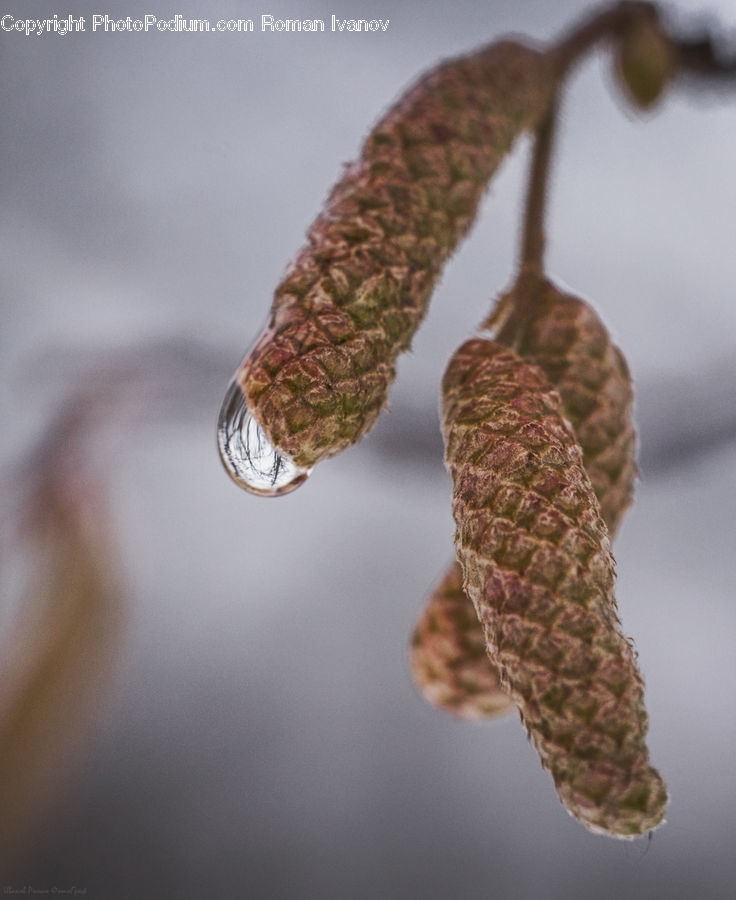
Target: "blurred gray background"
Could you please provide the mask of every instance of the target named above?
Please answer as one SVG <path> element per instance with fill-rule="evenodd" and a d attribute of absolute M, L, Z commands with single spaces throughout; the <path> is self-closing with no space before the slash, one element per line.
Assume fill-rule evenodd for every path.
<path fill-rule="evenodd" d="M 1 861 L 3 886 L 77 887 L 101 898 L 234 897 L 315 900 L 530 898 L 728 898 L 736 892 L 736 786 L 734 510 L 736 506 L 736 246 L 736 91 L 675 91 L 654 114 L 634 118 L 615 95 L 607 54 L 594 55 L 576 74 L 565 97 L 549 219 L 549 268 L 554 279 L 595 304 L 628 358 L 637 385 L 642 474 L 637 501 L 617 539 L 618 598 L 625 631 L 634 636 L 647 686 L 651 755 L 672 791 L 667 823 L 649 839 L 627 844 L 591 835 L 564 812 L 516 717 L 475 725 L 457 723 L 424 703 L 409 680 L 407 640 L 425 597 L 452 555 L 450 497 L 437 421 L 438 383 L 448 355 L 474 328 L 513 274 L 529 144 L 522 141 L 495 179 L 473 234 L 447 268 L 426 322 L 401 365 L 389 412 L 362 445 L 317 468 L 305 488 L 284 499 L 266 500 L 242 494 L 225 476 L 215 450 L 214 423 L 228 379 L 266 318 L 272 290 L 331 186 L 377 116 L 422 69 L 507 32 L 551 39 L 590 5 L 574 0 L 285 3 L 130 1 L 105 10 L 78 1 L 16 3 L 16 17 L 81 14 L 234 17 L 390 17 L 387 34 L 87 34 L 35 37 L 0 33 L 1 158 L 0 277 L 2 285 L 0 449 L 6 467 L 28 452 L 78 381 L 101 379 L 120 354 L 141 353 L 121 411 L 101 411 L 116 439 L 104 468 L 126 588 L 123 634 L 76 763 L 34 824 L 26 852 Z M 684 27 L 721 21 L 733 35 L 736 11 L 730 0 L 683 0 L 673 12 Z"/>

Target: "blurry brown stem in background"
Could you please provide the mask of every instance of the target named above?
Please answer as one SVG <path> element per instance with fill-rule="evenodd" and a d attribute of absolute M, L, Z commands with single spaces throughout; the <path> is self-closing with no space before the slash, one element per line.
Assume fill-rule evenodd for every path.
<path fill-rule="evenodd" d="M 56 792 L 80 738 L 86 734 L 89 717 L 97 703 L 117 642 L 119 627 L 119 598 L 107 516 L 100 490 L 91 483 L 50 473 L 40 478 L 24 512 L 23 535 L 33 572 L 12 642 L 6 647 L 0 696 L 0 783 L 2 791 L 0 810 L 0 850 L 12 849 L 25 838 L 24 831 Z"/>
<path fill-rule="evenodd" d="M 109 473 L 117 458 L 121 436 L 129 438 L 136 420 L 166 411 L 168 421 L 178 409 L 191 413 L 191 404 L 208 384 L 214 391 L 223 377 L 213 354 L 199 344 L 170 341 L 117 350 L 58 354 L 49 349 L 44 356 L 68 393 L 34 445 L 15 466 L 3 473 L 3 587 L 8 595 L 9 572 L 23 560 L 27 584 L 20 592 L 20 602 L 11 595 L 3 616 L 0 637 L 0 862 L 21 855 L 33 836 L 33 828 L 64 787 L 94 730 L 93 726 L 108 697 L 124 626 L 125 606 L 111 520 L 106 501 Z"/>

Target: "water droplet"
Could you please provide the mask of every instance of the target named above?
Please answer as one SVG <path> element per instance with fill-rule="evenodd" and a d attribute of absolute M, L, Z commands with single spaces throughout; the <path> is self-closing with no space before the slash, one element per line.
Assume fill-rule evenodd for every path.
<path fill-rule="evenodd" d="M 241 487 L 249 492 L 263 496 L 277 496 L 291 492 L 305 482 L 311 470 L 298 467 L 291 458 L 274 447 L 261 426 L 247 407 L 243 393 L 237 381 L 233 381 L 228 388 L 220 413 L 218 424 L 218 446 L 222 461 L 230 477 Z"/>

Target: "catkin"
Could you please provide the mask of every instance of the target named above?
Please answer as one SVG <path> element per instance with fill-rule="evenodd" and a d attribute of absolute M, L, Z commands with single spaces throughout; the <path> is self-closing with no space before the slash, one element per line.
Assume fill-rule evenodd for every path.
<path fill-rule="evenodd" d="M 496 342 L 476 339 L 465 342 L 451 358 L 443 380 L 443 422 L 447 464 L 454 482 L 453 510 L 456 524 L 456 545 L 464 576 L 464 585 L 483 626 L 486 642 L 546 769 L 550 772 L 565 808 L 592 830 L 619 837 L 634 837 L 661 823 L 668 795 L 662 779 L 650 765 L 645 740 L 647 718 L 643 703 L 643 684 L 631 645 L 620 630 L 613 590 L 614 566 L 605 525 L 575 437 L 565 417 L 559 393 L 552 388 L 540 369 Z"/>
<path fill-rule="evenodd" d="M 632 499 L 637 470 L 635 460 L 635 436 L 631 414 L 633 399 L 630 374 L 624 358 L 593 308 L 581 299 L 564 293 L 546 280 L 533 276 L 532 315 L 505 334 L 508 343 L 526 360 L 537 365 L 561 397 L 563 410 L 581 447 L 585 466 L 611 539 Z M 428 701 L 463 718 L 485 718 L 507 709 L 511 701 L 501 685 L 498 670 L 486 653 L 479 654 L 477 648 L 485 645 L 482 628 L 462 589 L 462 571 L 458 562 L 454 562 L 426 604 L 412 637 L 411 651 L 413 679 Z M 514 288 L 500 298 L 490 323 L 507 314 L 514 306 L 516 295 Z"/>
<path fill-rule="evenodd" d="M 248 406 L 276 446 L 304 468 L 355 443 L 371 428 L 386 401 L 398 354 L 406 349 L 427 308 L 429 297 L 448 257 L 471 226 L 488 181 L 519 134 L 536 125 L 549 106 L 556 80 L 551 56 L 511 41 L 502 41 L 465 57 L 441 63 L 405 93 L 369 133 L 358 161 L 348 166 L 329 196 L 325 208 L 308 231 L 306 243 L 276 289 L 269 324 L 236 375 Z"/>
<path fill-rule="evenodd" d="M 462 719 L 471 720 L 489 718 L 515 709 L 513 701 L 501 684 L 497 669 L 488 658 L 484 635 L 473 606 L 469 601 L 463 588 L 461 567 L 456 562 L 449 569 L 435 589 L 414 630 L 411 649 L 411 666 L 414 682 L 427 700 L 436 706 Z"/>
<path fill-rule="evenodd" d="M 505 330 L 505 342 L 525 360 L 538 366 L 561 397 L 565 416 L 571 424 L 582 450 L 584 465 L 593 487 L 611 538 L 615 535 L 625 512 L 632 502 L 637 471 L 635 456 L 635 433 L 632 417 L 633 395 L 630 373 L 626 361 L 594 309 L 583 300 L 560 290 L 547 280 L 534 278 L 531 301 L 532 314 L 527 317 L 512 331 Z M 515 300 L 513 290 L 498 300 L 500 308 Z"/>

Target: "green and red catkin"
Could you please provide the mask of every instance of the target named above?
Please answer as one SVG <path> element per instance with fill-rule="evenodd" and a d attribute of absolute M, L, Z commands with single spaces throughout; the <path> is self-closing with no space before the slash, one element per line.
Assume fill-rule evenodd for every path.
<path fill-rule="evenodd" d="M 499 330 L 499 340 L 516 351 L 524 359 L 538 366 L 561 397 L 565 415 L 571 424 L 582 450 L 585 468 L 592 484 L 611 538 L 616 533 L 625 512 L 632 502 L 637 471 L 635 459 L 635 432 L 632 419 L 633 393 L 630 374 L 626 361 L 594 309 L 583 300 L 560 290 L 548 280 L 533 275 L 521 277 L 527 294 L 529 314 L 516 323 L 510 322 Z M 500 298 L 497 306 L 500 311 L 513 305 L 516 294 L 513 290 Z"/>
<path fill-rule="evenodd" d="M 561 397 L 563 410 L 581 447 L 584 465 L 612 539 L 632 499 L 636 476 L 635 435 L 631 416 L 633 400 L 630 374 L 626 362 L 593 308 L 581 299 L 562 292 L 547 280 L 534 275 L 522 277 L 530 314 L 502 329 L 506 340 L 524 359 L 537 365 Z M 453 714 L 474 719 L 491 717 L 510 708 L 511 700 L 505 692 L 496 667 L 487 654 L 477 652 L 485 643 L 480 623 L 462 589 L 462 573 L 458 562 L 454 562 L 427 602 L 414 631 L 411 644 L 412 674 L 425 699 Z M 495 325 L 514 311 L 519 285 L 500 298 L 488 324 Z"/>
<path fill-rule="evenodd" d="M 269 324 L 236 375 L 247 404 L 275 446 L 305 468 L 359 440 L 374 423 L 387 398 L 398 354 L 408 347 L 446 260 L 471 227 L 487 183 L 519 134 L 536 125 L 549 106 L 555 85 L 553 57 L 514 42 L 503 40 L 464 58 L 444 62 L 424 76 L 388 111 L 368 135 L 359 160 L 348 167 L 329 196 L 324 210 L 309 230 L 306 243 L 276 289 Z"/>
<path fill-rule="evenodd" d="M 466 590 L 482 624 L 489 651 L 566 808 L 591 829 L 619 837 L 634 837 L 661 823 L 668 796 L 663 781 L 650 764 L 645 739 L 647 719 L 643 704 L 643 684 L 631 645 L 620 630 L 613 590 L 615 572 L 606 527 L 576 438 L 566 418 L 559 393 L 551 387 L 542 371 L 497 342 L 475 338 L 463 344 L 451 359 L 443 379 L 443 422 L 447 461 L 454 483 L 453 511 L 456 523 L 456 545 Z"/>
<path fill-rule="evenodd" d="M 473 606 L 469 601 L 463 588 L 461 567 L 456 563 L 451 566 L 435 589 L 414 629 L 411 648 L 411 666 L 413 679 L 425 698 L 432 704 L 465 720 L 483 719 L 512 711 L 515 706 L 509 694 L 501 684 L 498 671 L 488 657 L 484 634 Z"/>

